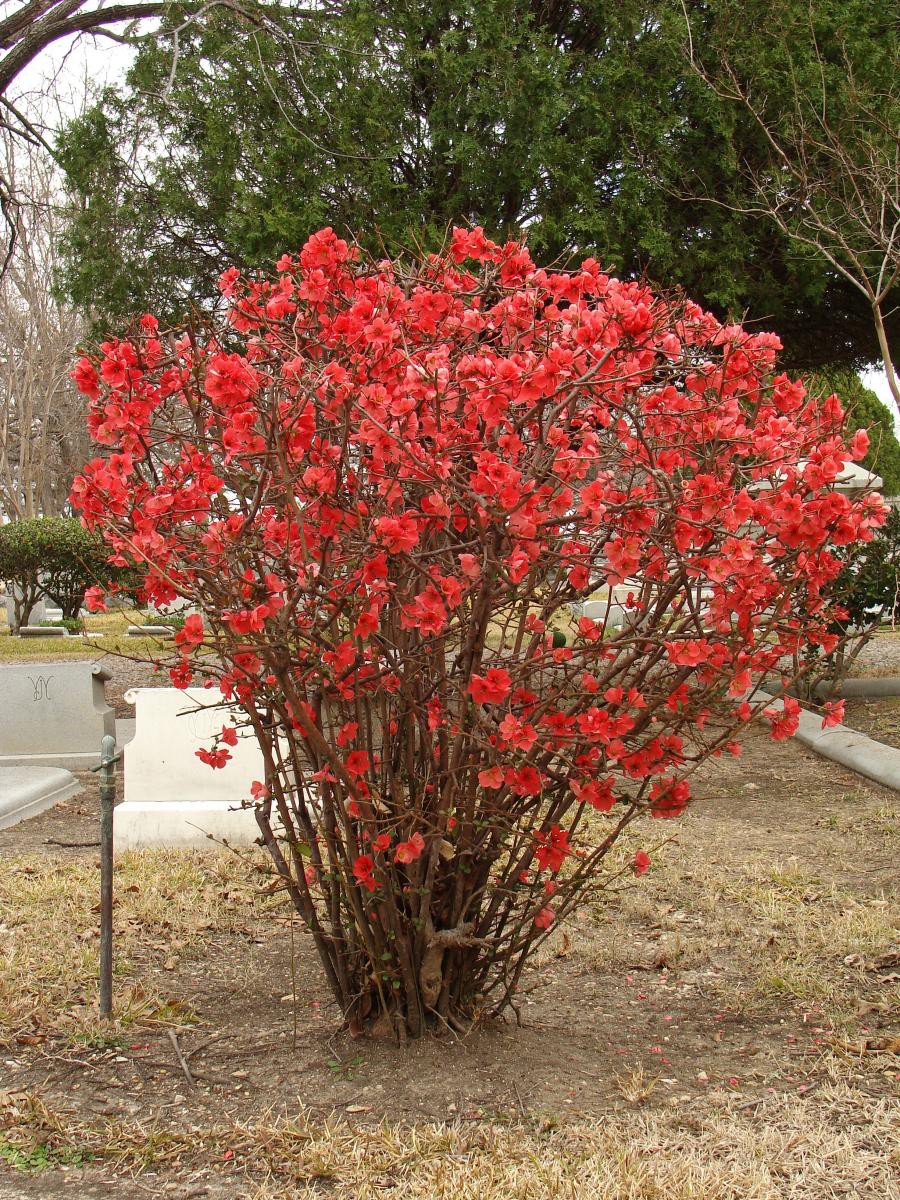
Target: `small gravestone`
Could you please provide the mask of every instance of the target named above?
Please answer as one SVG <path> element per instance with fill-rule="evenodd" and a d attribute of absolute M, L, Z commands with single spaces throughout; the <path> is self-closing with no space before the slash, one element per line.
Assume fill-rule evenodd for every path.
<path fill-rule="evenodd" d="M 170 687 L 132 689 L 124 698 L 135 705 L 135 734 L 124 750 L 124 801 L 115 808 L 114 833 L 116 850 L 150 846 L 210 846 L 210 836 L 236 844 L 251 844 L 260 834 L 252 809 L 241 808 L 241 802 L 250 800 L 252 782 L 266 778 L 263 757 L 254 735 L 241 732 L 237 745 L 228 748 L 232 757 L 222 768 L 213 769 L 196 757 L 197 749 L 210 749 L 223 726 L 242 722 L 240 711 L 224 702 L 218 690 L 197 688 L 183 690 Z"/>
<path fill-rule="evenodd" d="M 49 808 L 80 793 L 81 788 L 69 771 L 56 767 L 34 766 L 0 766 L 0 829 L 7 828 L 27 819 L 38 815 Z"/>
<path fill-rule="evenodd" d="M 128 626 L 126 633 L 130 637 L 145 637 L 167 639 L 174 638 L 175 632 L 172 627 L 163 625 L 132 625 Z"/>
<path fill-rule="evenodd" d="M 41 595 L 27 613 L 23 614 L 21 624 L 26 625 L 30 623 L 38 624 L 42 620 L 47 619 L 47 609 L 46 600 Z M 22 593 L 14 586 L 6 592 L 4 597 L 7 616 L 7 622 L 12 629 L 15 624 L 15 601 Z"/>
<path fill-rule="evenodd" d="M 57 626 L 49 626 L 21 625 L 18 631 L 19 636 L 23 638 L 55 638 L 68 636 L 68 632 L 65 627 Z"/>
<path fill-rule="evenodd" d="M 581 615 L 597 622 L 605 622 L 611 628 L 616 628 L 622 625 L 625 611 L 623 607 L 614 600 L 603 599 L 599 600 L 588 600 L 583 604 Z"/>
<path fill-rule="evenodd" d="M 98 665 L 82 662 L 66 663 L 26 663 L 0 666 L 0 691 L 4 706 L 0 727 L 0 766 L 25 765 L 62 767 L 71 770 L 88 769 L 98 763 L 100 740 L 106 733 L 115 736 L 115 716 L 105 699 L 105 684 L 111 675 Z"/>

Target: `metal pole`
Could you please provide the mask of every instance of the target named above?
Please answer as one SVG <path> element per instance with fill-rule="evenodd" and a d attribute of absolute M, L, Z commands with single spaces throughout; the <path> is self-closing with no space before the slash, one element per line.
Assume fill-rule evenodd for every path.
<path fill-rule="evenodd" d="M 101 741 L 100 782 L 100 799 L 101 807 L 100 830 L 101 878 L 100 907 L 100 1014 L 104 1017 L 112 1016 L 113 860 L 113 811 L 115 799 L 115 764 L 118 759 L 115 753 L 115 738 L 106 734 Z"/>

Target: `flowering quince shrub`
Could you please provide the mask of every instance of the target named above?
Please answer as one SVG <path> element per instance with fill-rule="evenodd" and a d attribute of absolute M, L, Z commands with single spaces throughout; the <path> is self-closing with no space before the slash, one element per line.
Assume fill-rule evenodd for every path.
<path fill-rule="evenodd" d="M 676 818 L 689 802 L 691 772 L 709 755 L 737 751 L 735 732 L 763 707 L 753 690 L 804 642 L 829 647 L 837 547 L 868 538 L 884 518 L 879 497 L 849 499 L 833 490 L 844 459 L 865 455 L 864 433 L 845 447 L 839 399 L 818 402 L 776 368 L 777 338 L 722 324 L 693 304 L 606 276 L 592 259 L 571 271 L 538 270 L 521 244 L 494 245 L 480 230 L 455 230 L 444 253 L 418 261 L 368 261 L 326 228 L 266 277 L 221 276 L 225 312 L 206 328 L 162 333 L 151 316 L 73 371 L 90 404 L 90 431 L 103 450 L 74 484 L 73 499 L 88 526 L 103 533 L 116 563 L 146 570 L 146 600 L 166 604 L 181 596 L 197 608 L 177 636 L 170 677 L 178 688 L 202 681 L 243 713 L 243 734 L 258 738 L 267 769 L 246 799 L 290 898 L 312 935 L 333 992 L 352 1030 L 388 1022 L 402 1039 L 500 1012 L 513 1001 L 527 957 L 589 891 L 652 866 L 645 848 L 623 867 L 607 857 L 622 831 L 639 817 Z M 627 590 L 625 625 L 575 617 L 566 646 L 554 645 L 554 624 L 595 592 Z M 227 762 L 236 731 L 226 722 L 221 738 L 197 751 L 213 770 Z M 789 737 L 798 723 L 795 700 L 767 713 L 773 738 Z"/>

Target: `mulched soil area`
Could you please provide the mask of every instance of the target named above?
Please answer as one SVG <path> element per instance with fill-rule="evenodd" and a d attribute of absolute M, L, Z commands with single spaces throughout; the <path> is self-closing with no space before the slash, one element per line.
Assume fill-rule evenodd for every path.
<path fill-rule="evenodd" d="M 106 686 L 107 703 L 114 709 L 117 718 L 134 718 L 134 707 L 125 700 L 125 694 L 130 688 L 171 686 L 167 673 L 158 671 L 150 664 L 143 662 L 136 662 L 113 655 L 106 655 L 98 662 L 112 675 Z"/>

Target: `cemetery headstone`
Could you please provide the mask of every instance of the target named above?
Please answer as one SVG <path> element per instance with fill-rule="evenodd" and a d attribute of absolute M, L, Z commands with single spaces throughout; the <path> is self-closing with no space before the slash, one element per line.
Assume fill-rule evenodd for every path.
<path fill-rule="evenodd" d="M 57 767 L 35 766 L 0 766 L 0 830 L 37 815 L 55 805 L 80 793 L 81 787 L 69 771 Z"/>
<path fill-rule="evenodd" d="M 215 689 L 192 688 L 183 690 L 170 687 L 133 689 L 126 694 L 126 700 L 136 705 L 136 734 L 124 749 L 124 801 L 115 808 L 114 833 L 116 851 L 139 846 L 210 846 L 210 837 L 236 844 L 250 844 L 260 835 L 253 811 L 241 807 L 241 802 L 251 799 L 251 783 L 265 778 L 262 754 L 254 736 L 241 732 L 236 746 L 229 747 L 231 758 L 222 768 L 214 769 L 197 758 L 196 750 L 210 748 L 223 726 L 241 721 L 237 710 L 229 706 Z"/>
<path fill-rule="evenodd" d="M 111 674 L 98 665 L 84 662 L 58 663 L 25 663 L 0 666 L 0 690 L 4 703 L 3 719 L 0 723 L 0 766 L 25 765 L 62 767 L 71 770 L 87 769 L 97 764 L 101 739 L 104 734 L 115 734 L 115 716 L 105 699 L 105 685 Z"/>
<path fill-rule="evenodd" d="M 41 620 L 50 619 L 46 615 L 46 600 L 40 597 L 23 618 L 22 625 L 26 625 L 30 623 L 38 624 Z M 8 625 L 13 629 L 15 621 L 15 611 L 16 589 L 8 589 L 4 597 Z"/>

